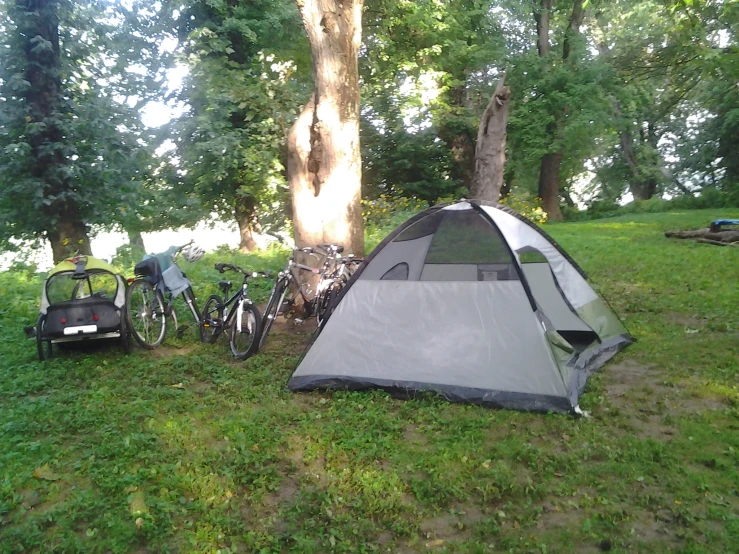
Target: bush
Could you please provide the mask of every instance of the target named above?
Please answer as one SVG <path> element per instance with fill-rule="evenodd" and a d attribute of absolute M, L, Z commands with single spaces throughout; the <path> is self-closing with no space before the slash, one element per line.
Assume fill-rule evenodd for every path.
<path fill-rule="evenodd" d="M 548 214 L 541 208 L 541 198 L 533 196 L 530 192 L 515 187 L 505 198 L 501 199 L 499 203 L 512 209 L 536 223 L 541 224 L 546 222 L 548 218 Z"/>
<path fill-rule="evenodd" d="M 600 200 L 592 202 L 586 210 L 579 210 L 564 206 L 563 213 L 565 220 L 572 221 L 590 220 L 631 214 L 650 213 L 660 213 L 677 210 L 717 209 L 724 208 L 739 207 L 739 197 L 726 193 L 714 188 L 706 188 L 701 191 L 700 196 L 682 195 L 668 200 L 654 197 L 648 200 L 635 200 L 623 206 L 609 200 Z"/>

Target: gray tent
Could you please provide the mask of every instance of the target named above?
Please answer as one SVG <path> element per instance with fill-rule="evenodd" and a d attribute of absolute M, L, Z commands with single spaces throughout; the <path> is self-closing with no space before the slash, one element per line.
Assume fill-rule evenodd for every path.
<path fill-rule="evenodd" d="M 584 273 L 566 253 L 538 227 L 508 208 L 463 201 L 449 205 L 432 207 L 407 221 L 380 243 L 341 293 L 333 312 L 287 384 L 292 391 L 332 388 L 353 389 L 381 388 L 394 392 L 436 391 L 448 399 L 523 410 L 575 412 L 587 378 L 633 340 L 616 315 L 588 284 Z"/>

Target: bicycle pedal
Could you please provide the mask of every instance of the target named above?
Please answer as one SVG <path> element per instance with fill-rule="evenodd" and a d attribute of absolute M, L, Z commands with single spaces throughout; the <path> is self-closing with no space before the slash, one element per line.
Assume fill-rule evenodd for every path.
<path fill-rule="evenodd" d="M 189 325 L 183 324 L 177 328 L 177 338 L 182 338 L 187 330 L 189 329 Z"/>

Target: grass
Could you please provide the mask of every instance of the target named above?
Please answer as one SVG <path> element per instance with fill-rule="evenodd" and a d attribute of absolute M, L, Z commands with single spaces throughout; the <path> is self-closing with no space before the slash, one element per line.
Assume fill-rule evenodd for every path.
<path fill-rule="evenodd" d="M 151 353 L 138 349 L 125 358 L 116 347 L 67 351 L 41 365 L 20 327 L 35 319 L 41 279 L 20 270 L 0 276 L 0 552 L 321 552 L 620 552 L 731 552 L 739 540 L 739 320 L 738 250 L 664 238 L 664 229 L 701 227 L 714 217 L 739 217 L 736 210 L 641 215 L 546 227 L 578 261 L 640 340 L 591 379 L 581 402 L 591 419 L 501 411 L 444 402 L 431 395 L 408 401 L 395 400 L 380 392 L 291 394 L 283 387 L 311 331 L 282 324 L 261 354 L 244 363 L 233 361 L 225 344 L 200 345 L 192 333 Z M 201 300 L 217 289 L 213 261 L 232 261 L 260 268 L 279 268 L 282 254 L 274 250 L 257 259 L 223 252 L 186 267 Z M 255 281 L 254 294 L 263 301 L 270 283 Z"/>

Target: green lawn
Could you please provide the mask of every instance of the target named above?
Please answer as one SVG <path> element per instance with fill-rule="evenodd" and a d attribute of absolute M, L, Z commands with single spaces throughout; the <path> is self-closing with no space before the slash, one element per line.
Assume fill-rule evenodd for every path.
<path fill-rule="evenodd" d="M 395 400 L 382 393 L 291 394 L 283 387 L 312 330 L 282 324 L 262 353 L 245 363 L 233 361 L 224 342 L 210 346 L 197 344 L 193 333 L 152 353 L 137 349 L 127 358 L 116 348 L 65 352 L 42 365 L 35 358 L 35 344 L 23 338 L 21 327 L 35 319 L 41 279 L 21 272 L 0 274 L 0 552 L 521 552 L 733 552 L 739 541 L 739 249 L 664 238 L 665 229 L 703 227 L 712 217 L 739 217 L 737 210 L 652 214 L 546 227 L 585 269 L 639 340 L 591 379 L 581 404 L 592 418 L 499 411 L 447 403 L 430 396 L 410 401 Z M 203 301 L 220 276 L 211 270 L 215 255 L 187 268 Z M 274 268 L 282 263 L 279 251 L 260 259 L 224 254 L 217 259 Z M 263 299 L 270 285 L 262 282 L 255 291 Z"/>

